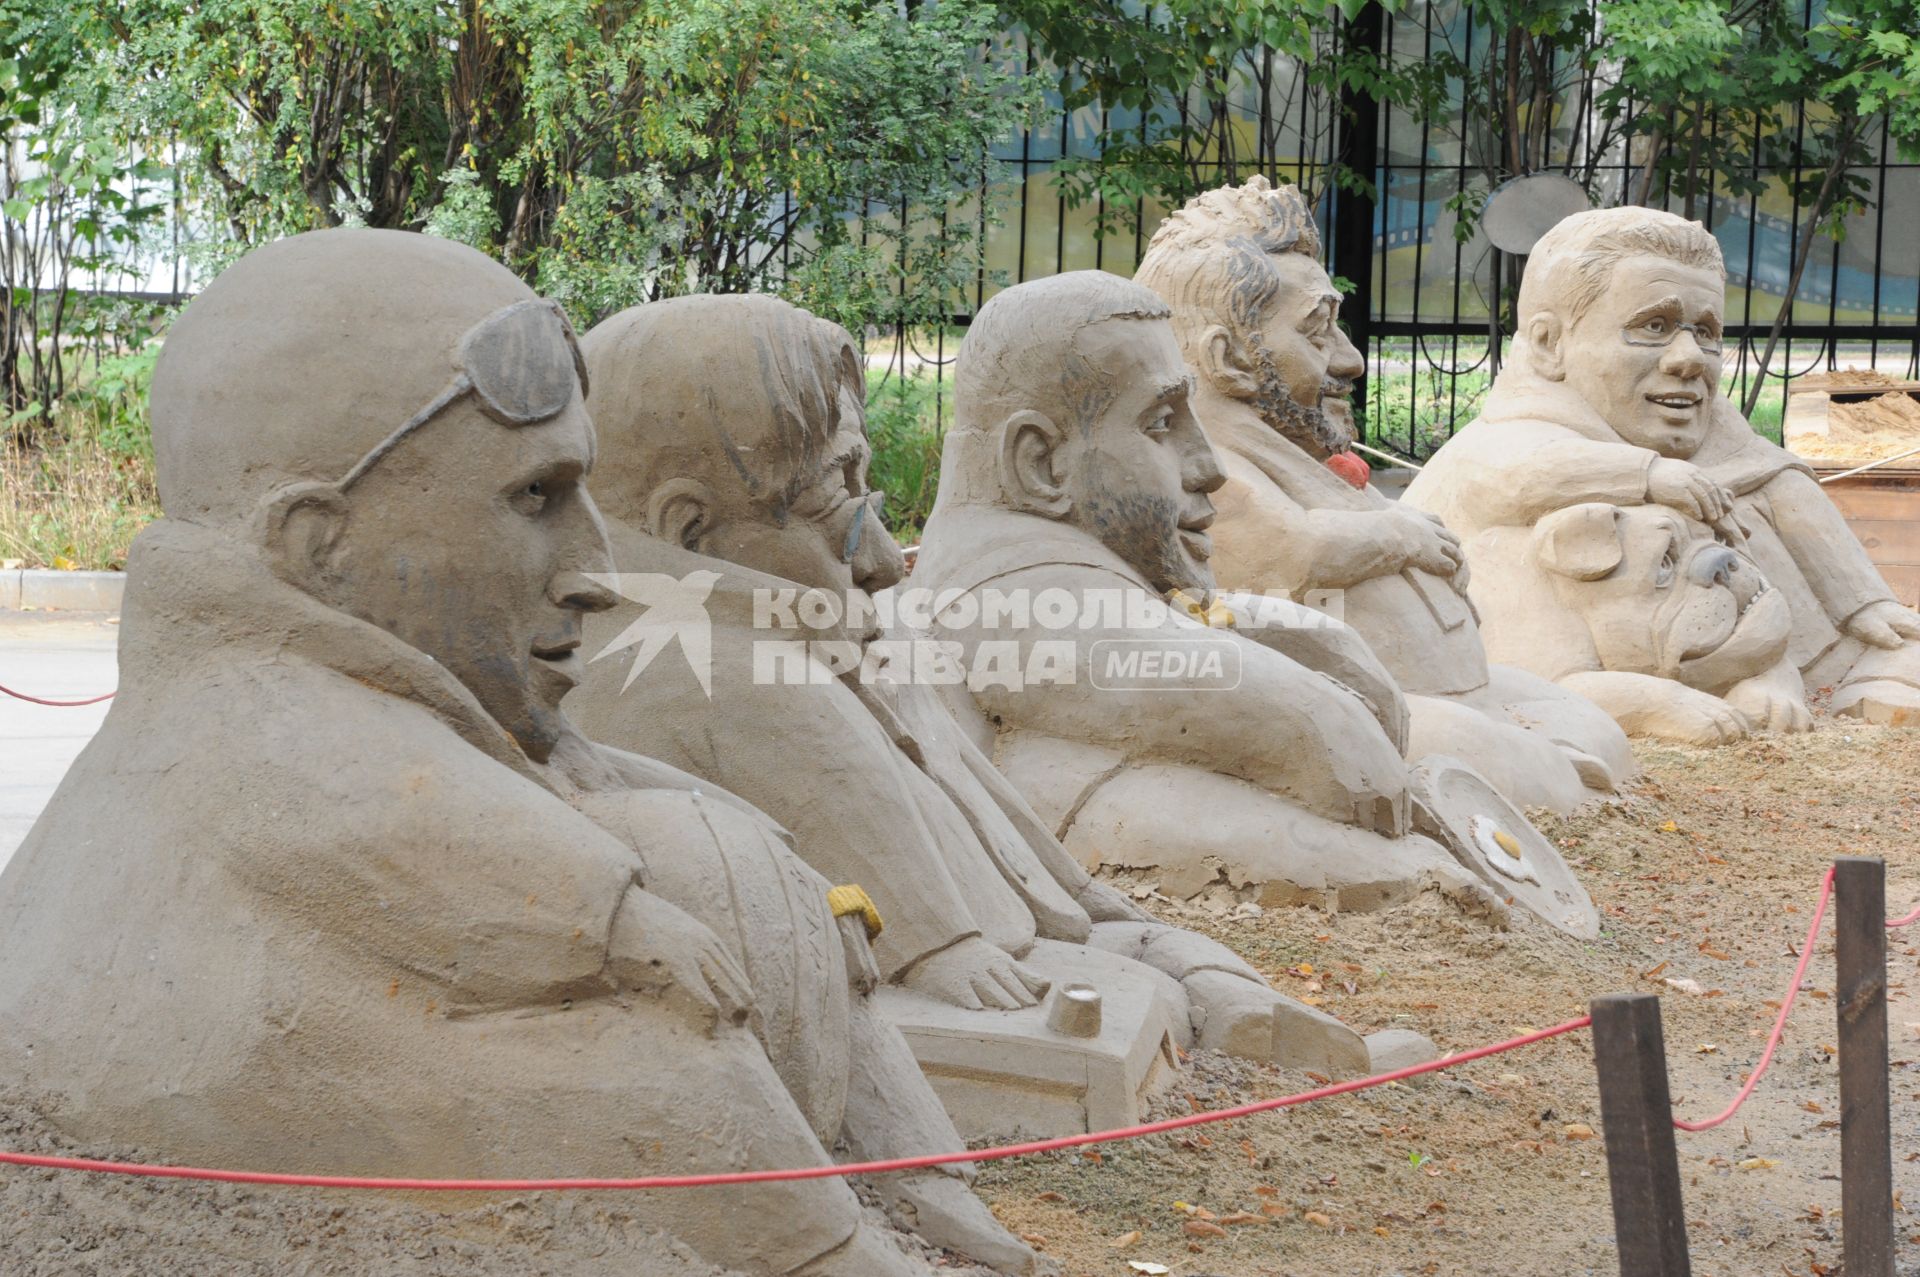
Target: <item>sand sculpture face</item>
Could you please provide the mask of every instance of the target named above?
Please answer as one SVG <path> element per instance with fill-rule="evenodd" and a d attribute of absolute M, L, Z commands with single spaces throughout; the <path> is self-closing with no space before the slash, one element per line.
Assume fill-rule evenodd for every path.
<path fill-rule="evenodd" d="M 635 430 L 660 446 L 623 449 L 596 485 L 651 534 L 676 545 L 786 579 L 817 585 L 843 598 L 850 589 L 881 590 L 900 579 L 904 560 L 879 518 L 884 496 L 870 490 L 866 473 L 871 454 L 865 433 L 864 365 L 848 334 L 832 323 L 801 315 L 776 298 L 692 296 L 661 304 L 664 319 L 649 331 L 651 340 L 690 345 L 649 364 L 671 370 L 679 385 L 642 384 L 636 362 L 609 364 L 599 400 L 616 404 Z M 705 372 L 714 365 L 741 368 L 738 374 L 710 378 Z"/>
<path fill-rule="evenodd" d="M 1536 365 L 1558 375 L 1626 441 L 1675 458 L 1691 458 L 1706 435 L 1722 370 L 1723 281 L 1717 271 L 1649 253 L 1622 255 L 1616 250 L 1587 255 L 1600 259 L 1575 268 L 1586 273 L 1604 273 L 1600 295 L 1589 298 L 1573 279 L 1547 304 L 1553 309 L 1532 319 Z"/>
<path fill-rule="evenodd" d="M 1320 241 L 1309 211 L 1294 189 L 1273 187 L 1259 176 L 1244 186 L 1199 197 L 1161 227 L 1135 278 L 1168 299 L 1184 353 L 1213 391 L 1253 407 L 1266 424 L 1318 458 L 1347 447 L 1355 434 L 1349 399 L 1355 382 L 1365 373 L 1364 359 L 1336 322 L 1342 298 L 1319 261 Z"/>
<path fill-rule="evenodd" d="M 460 343 L 458 372 L 448 386 L 332 483 L 307 485 L 275 507 L 283 516 L 268 526 L 280 574 L 341 609 L 388 630 L 448 668 L 534 759 L 545 760 L 560 735 L 559 704 L 580 678 L 580 614 L 609 607 L 613 597 L 588 576 L 611 567 L 604 529 L 584 482 L 595 458 L 592 427 L 583 408 L 584 372 L 571 330 L 556 305 L 544 301 L 518 303 L 482 320 Z"/>
<path fill-rule="evenodd" d="M 1719 694 L 1746 679 L 1764 675 L 1784 657 L 1792 623 L 1785 601 L 1749 560 L 1715 539 L 1709 531 L 1660 506 L 1617 507 L 1590 502 L 1547 516 L 1533 530 L 1535 561 L 1548 572 L 1559 601 L 1581 619 L 1591 637 L 1598 669 L 1631 672 L 1672 679 L 1697 690 Z"/>
<path fill-rule="evenodd" d="M 992 494 L 1012 509 L 1057 520 L 1087 533 L 1123 559 L 1156 590 L 1211 588 L 1212 545 L 1206 531 L 1214 516 L 1211 494 L 1225 479 L 1189 404 L 1193 384 L 1162 303 L 1134 285 L 1098 272 L 1078 272 L 1064 284 L 1033 291 L 1028 305 L 999 307 L 983 321 L 995 331 L 992 360 L 962 361 L 957 383 L 956 433 L 963 436 L 944 464 L 957 468 L 957 487 Z"/>
<path fill-rule="evenodd" d="M 1088 396 L 1081 418 L 1064 428 L 1049 419 L 1009 422 L 1010 471 L 1030 499 L 1057 507 L 1061 517 L 1123 556 L 1158 590 L 1207 588 L 1212 585 L 1211 544 L 1206 531 L 1215 513 L 1208 495 L 1224 480 L 1218 464 L 1188 405 L 1191 382 L 1170 327 L 1160 320 L 1110 320 L 1084 329 L 1075 345 L 1090 365 L 1108 374 L 1110 397 Z"/>

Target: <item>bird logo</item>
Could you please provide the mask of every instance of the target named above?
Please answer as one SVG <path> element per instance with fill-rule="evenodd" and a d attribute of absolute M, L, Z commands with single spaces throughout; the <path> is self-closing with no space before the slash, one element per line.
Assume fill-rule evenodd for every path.
<path fill-rule="evenodd" d="M 697 570 L 677 578 L 663 573 L 617 573 L 597 575 L 594 580 L 646 609 L 590 660 L 594 662 L 630 648 L 636 649 L 621 690 L 625 691 L 676 638 L 703 692 L 711 700 L 711 623 L 705 604 L 721 574 L 707 570 Z"/>

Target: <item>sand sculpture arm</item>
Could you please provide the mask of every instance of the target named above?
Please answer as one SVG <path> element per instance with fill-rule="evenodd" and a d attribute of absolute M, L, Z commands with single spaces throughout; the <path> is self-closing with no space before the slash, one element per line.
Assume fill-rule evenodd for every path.
<path fill-rule="evenodd" d="M 1354 691 L 1366 701 L 1376 721 L 1398 749 L 1405 749 L 1409 730 L 1409 713 L 1403 691 L 1356 630 L 1322 612 L 1288 600 L 1256 595 L 1225 594 L 1218 596 L 1235 614 L 1235 631 Z"/>
<path fill-rule="evenodd" d="M 1464 485 L 1469 489 L 1465 505 L 1476 514 L 1479 526 L 1527 526 L 1560 509 L 1591 502 L 1633 506 L 1649 502 L 1656 453 L 1633 445 L 1589 440 L 1544 423 L 1530 423 L 1525 430 L 1503 424 L 1496 433 L 1479 441 L 1471 456 Z"/>
<path fill-rule="evenodd" d="M 1814 478 L 1803 471 L 1793 468 L 1774 477 L 1755 494 L 1764 499 L 1770 521 L 1834 624 L 1844 627 L 1862 610 L 1874 604 L 1896 602 L 1893 595 L 1839 511 Z"/>
<path fill-rule="evenodd" d="M 1226 588 L 1284 592 L 1297 596 L 1309 590 L 1346 588 L 1374 578 L 1415 568 L 1446 576 L 1454 575 L 1464 560 L 1457 540 L 1434 516 L 1396 504 L 1370 510 L 1308 509 L 1275 484 L 1254 485 L 1236 476 L 1214 496 L 1219 515 L 1213 530 L 1219 558 L 1250 579 L 1223 581 Z"/>
<path fill-rule="evenodd" d="M 1748 735 L 1752 725 L 1743 713 L 1722 699 L 1666 678 L 1624 671 L 1583 671 L 1562 676 L 1559 684 L 1593 701 L 1610 714 L 1627 734 L 1708 746 L 1738 741 Z"/>
<path fill-rule="evenodd" d="M 982 642 L 995 641 L 1017 646 L 1023 671 L 1035 667 L 1040 644 L 1049 643 L 1074 665 L 1074 681 L 1034 681 L 1015 691 L 997 683 L 975 687 L 984 709 L 1004 725 L 1120 750 L 1132 760 L 1182 764 L 1246 780 L 1329 819 L 1391 834 L 1405 832 L 1407 772 L 1402 758 L 1359 697 L 1279 653 L 1231 633 L 1174 621 L 1150 626 L 1084 622 L 1111 620 L 1092 609 L 1076 629 L 977 628 L 953 635 L 977 655 Z M 1127 686 L 1094 667 L 1117 643 L 1168 652 L 1194 643 L 1224 644 L 1241 676 L 1231 691 L 1207 684 Z M 1027 591 L 1030 598 L 1054 588 L 1084 599 L 1096 591 L 1138 590 L 1126 578 L 1094 568 L 1065 566 L 1036 568 L 999 578 L 991 584 L 1002 591 Z"/>

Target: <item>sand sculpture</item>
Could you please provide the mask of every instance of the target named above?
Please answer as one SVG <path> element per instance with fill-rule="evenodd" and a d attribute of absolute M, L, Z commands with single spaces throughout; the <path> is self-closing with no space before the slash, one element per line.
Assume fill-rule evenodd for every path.
<path fill-rule="evenodd" d="M 1891 723 L 1912 722 L 1920 704 L 1920 617 L 1899 604 L 1803 461 L 1758 436 L 1720 392 L 1725 273 L 1718 244 L 1701 225 L 1658 210 L 1623 208 L 1580 213 L 1561 222 L 1536 246 L 1522 283 L 1514 348 L 1479 417 L 1444 446 L 1408 489 L 1406 502 L 1438 515 L 1462 537 L 1482 609 L 1523 623 L 1488 640 L 1502 657 L 1550 677 L 1563 656 L 1552 647 L 1569 618 L 1499 594 L 1528 588 L 1479 561 L 1490 540 L 1512 546 L 1510 530 L 1531 528 L 1554 512 L 1586 504 L 1666 507 L 1724 539 L 1783 599 L 1792 622 L 1786 652 L 1808 690 L 1831 685 L 1833 710 Z M 1576 687 L 1627 724 L 1680 739 L 1724 739 L 1756 726 L 1803 726 L 1805 709 L 1780 704 L 1777 680 L 1723 701 L 1682 696 L 1650 717 L 1641 671 L 1582 673 Z M 1718 630 L 1692 640 L 1706 653 L 1718 637 L 1742 645 L 1746 614 L 1723 607 Z M 1663 571 L 1648 580 L 1647 607 L 1659 600 Z M 1747 707 L 1728 725 L 1722 706 Z"/>
<path fill-rule="evenodd" d="M 1320 243 L 1310 212 L 1297 190 L 1255 179 L 1198 196 L 1160 224 L 1134 278 L 1166 299 L 1185 359 L 1196 375 L 1192 406 L 1221 461 L 1226 480 L 1213 498 L 1219 514 L 1211 528 L 1213 574 L 1226 588 L 1280 592 L 1324 606 L 1357 630 L 1405 693 L 1411 722 L 1408 756 L 1452 755 L 1469 763 L 1519 806 L 1567 810 L 1632 774 L 1631 754 L 1621 730 L 1593 705 L 1526 670 L 1489 663 L 1467 587 L 1468 571 L 1458 540 L 1437 518 L 1341 478 L 1326 462 L 1346 454 L 1355 432 L 1347 397 L 1366 364 L 1336 322 L 1340 297 L 1319 261 Z"/>
<path fill-rule="evenodd" d="M 1067 847 L 1083 861 L 1153 869 L 1168 890 L 1192 894 L 1220 881 L 1270 903 L 1307 899 L 1341 908 L 1381 907 L 1435 882 L 1475 898 L 1485 881 L 1500 899 L 1519 898 L 1573 931 L 1594 932 L 1592 908 L 1545 841 L 1494 791 L 1446 780 L 1447 802 L 1422 802 L 1403 754 L 1408 732 L 1405 703 L 1395 682 L 1351 628 L 1282 598 L 1211 597 L 1210 497 L 1225 479 L 1190 407 L 1191 380 L 1162 299 L 1143 286 L 1099 272 L 1076 272 L 1009 288 L 980 310 L 962 348 L 936 506 L 922 540 L 914 585 L 954 596 L 934 616 L 935 633 L 961 643 L 995 760 Z M 1016 687 L 983 676 L 989 655 L 1013 651 L 1023 674 L 1052 655 L 1065 676 L 1029 678 Z M 1489 859 L 1486 848 L 1510 844 L 1517 857 Z M 1471 769 L 1447 762 L 1445 775 L 1463 780 Z M 1462 878 L 1456 855 L 1483 877 Z M 1517 859 L 1555 870 L 1518 869 Z M 1444 838 L 1450 852 L 1414 829 Z"/>
<path fill-rule="evenodd" d="M 253 253 L 204 290 L 172 327 L 151 393 L 163 519 L 141 536 L 131 557 L 118 699 L 0 881 L 0 1069 L 68 1131 L 199 1165 L 427 1177 L 609 1176 L 824 1164 L 838 1142 L 857 1157 L 952 1150 L 958 1138 L 899 1037 L 874 1014 L 864 920 L 829 906 L 827 882 L 793 856 L 770 821 L 736 798 L 660 763 L 588 743 L 557 708 L 578 677 L 580 617 L 614 601 L 586 575 L 609 567 L 604 528 L 582 482 L 595 456 L 579 354 L 560 310 L 470 248 L 414 234 L 345 229 L 298 236 Z M 927 1273 L 835 1178 L 799 1183 L 635 1196 L 630 1209 L 732 1269 L 841 1277 Z M 1019 1273 L 1037 1262 L 954 1177 L 931 1174 L 880 1186 L 888 1208 L 932 1238 Z"/>
<path fill-rule="evenodd" d="M 748 799 L 792 831 L 798 852 L 829 878 L 867 883 L 885 924 L 873 948 L 891 988 L 880 1003 L 907 1034 L 960 1126 L 970 1134 L 1080 1130 L 1134 1119 L 1142 1091 L 1164 1079 L 1166 1045 L 1214 1047 L 1264 1061 L 1340 1071 L 1367 1068 L 1372 1056 L 1427 1047 L 1404 1032 L 1366 1042 L 1336 1021 L 1272 990 L 1247 963 L 1207 938 L 1157 923 L 1076 863 L 959 725 L 939 686 L 911 679 L 911 635 L 879 623 L 904 564 L 867 482 L 864 363 L 845 330 L 769 296 L 689 297 L 635 308 L 602 322 L 583 339 L 602 449 L 593 484 L 607 518 L 627 603 L 587 624 L 588 677 L 566 705 L 590 735 L 670 762 Z M 653 654 L 644 639 L 671 595 L 670 582 L 695 582 L 708 632 L 698 652 Z M 1083 1043 L 1056 1027 L 1072 984 L 1094 986 L 1107 1042 Z M 1111 1070 L 1114 1085 L 1063 1088 L 1059 1065 L 1084 1049 L 1077 1071 Z M 817 628 L 800 626 L 794 600 L 803 591 L 836 604 Z M 814 656 L 790 667 L 769 658 L 803 642 Z"/>

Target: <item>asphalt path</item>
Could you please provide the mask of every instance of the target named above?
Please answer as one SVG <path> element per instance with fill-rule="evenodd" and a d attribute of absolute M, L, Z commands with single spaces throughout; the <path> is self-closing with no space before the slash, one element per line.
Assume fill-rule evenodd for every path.
<path fill-rule="evenodd" d="M 111 701 L 77 708 L 39 706 L 0 694 L 0 868 L 11 858 L 73 762 L 103 722 Z M 0 612 L 0 685 L 47 699 L 81 699 L 112 690 L 117 686 L 117 624 L 108 618 L 56 613 Z"/>

